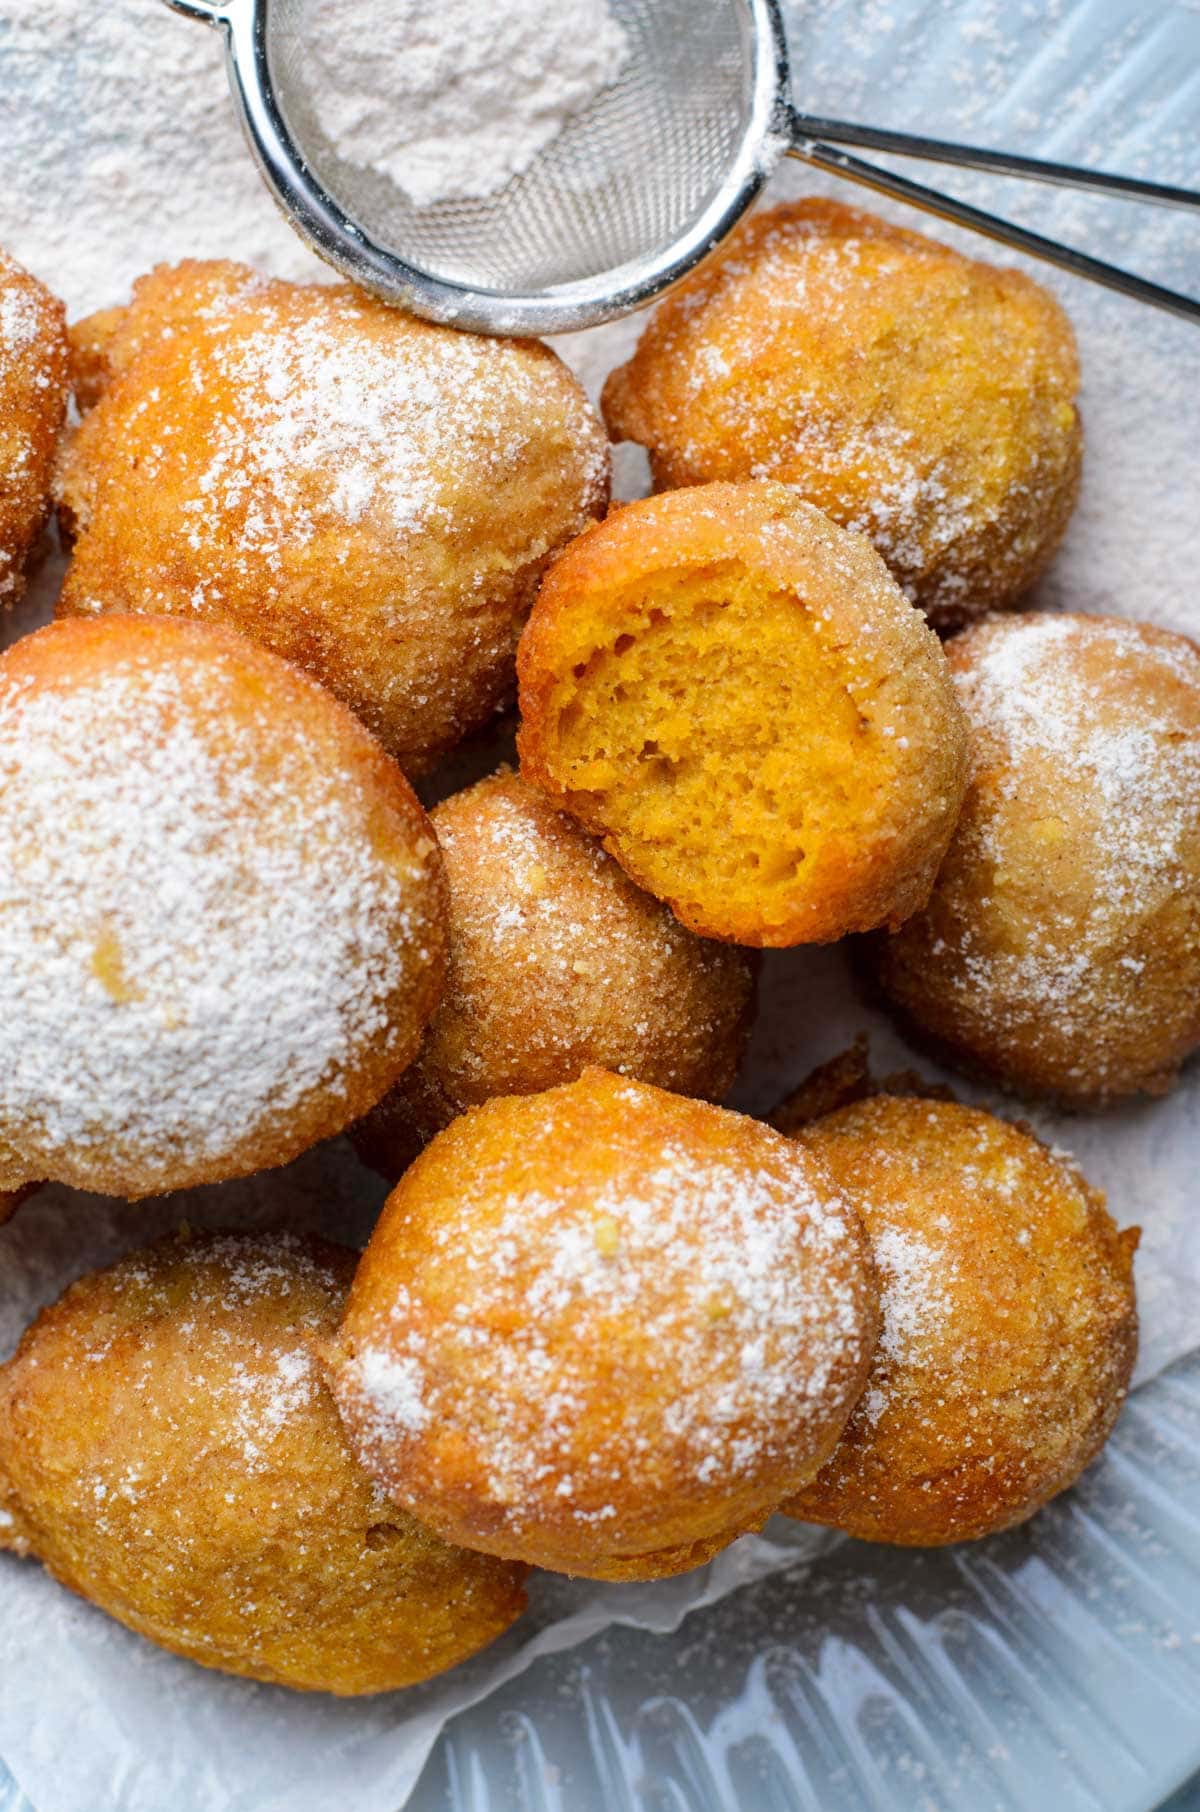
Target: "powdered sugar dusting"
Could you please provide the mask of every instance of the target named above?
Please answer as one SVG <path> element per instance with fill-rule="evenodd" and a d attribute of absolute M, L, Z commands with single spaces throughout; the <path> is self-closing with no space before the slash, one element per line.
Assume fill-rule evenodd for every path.
<path fill-rule="evenodd" d="M 138 1164 L 217 1157 L 338 1079 L 362 1045 L 387 1026 L 389 998 L 406 970 L 402 929 L 408 924 L 403 879 L 373 850 L 366 827 L 366 801 L 328 772 L 301 730 L 272 722 L 270 700 L 244 738 L 230 727 L 234 681 L 220 661 L 182 655 L 171 670 L 121 668 L 55 690 L 9 679 L 0 690 L 0 1121 L 35 1163 L 51 1165 L 58 1151 L 98 1147 Z"/>
<path fill-rule="evenodd" d="M 896 236 L 883 222 L 814 205 L 809 213 L 784 210 L 755 218 L 729 252 L 662 307 L 632 363 L 614 373 L 604 394 L 614 434 L 645 443 L 661 487 L 747 476 L 787 481 L 842 525 L 869 537 L 907 594 L 944 626 L 1024 591 L 1055 543 L 1073 494 L 1077 469 L 1076 366 L 1067 323 L 1038 292 L 1013 292 L 935 243 Z M 1004 369 L 1003 396 L 989 392 L 988 364 Z"/>
<path fill-rule="evenodd" d="M 422 1398 L 422 1373 L 419 1364 L 411 1357 L 396 1358 L 381 1348 L 364 1347 L 358 1355 L 358 1375 L 378 1416 L 390 1426 L 419 1432 L 429 1420 L 429 1412 Z"/>
<path fill-rule="evenodd" d="M 295 1423 L 314 1419 L 325 1393 L 315 1361 L 315 1344 L 334 1318 L 338 1294 L 333 1277 L 317 1264 L 305 1243 L 289 1235 L 229 1235 L 207 1236 L 193 1244 L 163 1244 L 134 1254 L 84 1289 L 116 1290 L 121 1309 L 74 1320 L 77 1340 L 87 1328 L 83 1365 L 104 1366 L 113 1346 L 137 1316 L 149 1332 L 135 1349 L 122 1339 L 119 1366 L 129 1369 L 134 1400 L 157 1434 L 171 1426 L 172 1392 L 163 1385 L 164 1349 L 191 1352 L 191 1387 L 207 1400 L 206 1418 L 214 1450 L 222 1451 L 230 1468 L 231 1507 L 248 1480 L 277 1466 L 278 1444 L 294 1439 Z M 128 1536 L 128 1506 L 156 1502 L 175 1485 L 147 1463 L 130 1463 L 128 1442 L 117 1442 L 111 1461 L 100 1442 L 91 1450 L 91 1469 L 80 1486 L 92 1496 L 94 1529 L 121 1542 Z M 173 1538 L 187 1550 L 187 1525 L 176 1520 Z M 171 1339 L 159 1339 L 153 1324 L 161 1320 L 171 1325 Z M 146 1449 L 162 1458 L 162 1443 L 153 1437 Z"/>
<path fill-rule="evenodd" d="M 396 1288 L 359 1343 L 353 1315 L 340 1390 L 365 1421 L 368 1444 L 388 1452 L 387 1480 L 405 1501 L 405 1465 L 392 1463 L 417 1431 L 449 1429 L 474 1454 L 488 1504 L 515 1535 L 546 1508 L 581 1525 L 618 1518 L 612 1503 L 647 1492 L 650 1479 L 720 1496 L 798 1465 L 831 1426 L 865 1356 L 864 1288 L 853 1221 L 841 1198 L 786 1143 L 767 1133 L 753 1159 L 664 1130 L 656 1150 L 623 1134 L 623 1120 L 644 1113 L 648 1091 L 605 1077 L 613 1113 L 606 1121 L 605 1181 L 586 1187 L 578 1170 L 577 1130 L 543 1105 L 569 1095 L 543 1096 L 513 1137 L 522 1151 L 515 1166 L 485 1164 L 464 1181 L 461 1202 L 445 1199 L 427 1227 L 429 1259 Z M 453 1298 L 443 1297 L 438 1279 L 455 1278 Z M 596 1089 L 594 1070 L 575 1089 Z M 450 1301 L 443 1319 L 429 1304 Z"/>
<path fill-rule="evenodd" d="M 801 462 L 808 473 L 836 482 L 847 470 L 861 469 L 872 472 L 872 484 L 857 513 L 846 513 L 844 525 L 869 537 L 910 598 L 917 591 L 911 576 L 937 564 L 971 533 L 976 523 L 973 501 L 945 458 L 928 459 L 911 430 L 883 417 L 831 431 L 820 398 L 802 391 L 794 399 L 798 417 L 784 457 Z M 966 579 L 945 564 L 939 576 L 939 596 L 945 600 L 965 594 Z M 779 467 L 778 459 L 754 466 L 753 476 L 770 477 Z"/>
<path fill-rule="evenodd" d="M 40 324 L 40 315 L 30 293 L 23 287 L 7 286 L 0 290 L 0 368 L 16 354 L 30 345 L 36 338 Z M 5 268 L 0 262 L 0 273 Z"/>
<path fill-rule="evenodd" d="M 751 466 L 753 477 L 791 476 L 796 469 L 836 489 L 846 475 L 866 470 L 872 477 L 858 513 L 838 515 L 844 526 L 868 535 L 907 594 L 916 593 L 915 576 L 939 566 L 939 596 L 948 600 L 964 591 L 965 581 L 944 558 L 975 530 L 978 505 L 962 472 L 944 455 L 935 457 L 915 432 L 893 416 L 879 411 L 858 421 L 847 418 L 828 395 L 801 389 L 788 392 L 789 432 L 768 458 Z M 755 284 L 778 292 L 782 307 L 802 318 L 817 309 L 827 331 L 836 332 L 843 313 L 861 308 L 865 280 L 861 242 L 851 237 L 829 239 L 801 223 L 766 234 L 757 249 L 753 267 Z M 870 280 L 883 287 L 903 268 L 898 257 L 875 256 Z M 750 434 L 761 434 L 752 387 L 739 394 L 739 405 Z M 745 260 L 728 259 L 726 276 L 733 282 L 746 278 L 751 268 Z M 1029 348 L 1011 375 L 1014 385 L 1028 379 Z M 691 379 L 693 394 L 702 395 L 709 374 L 699 368 Z M 761 402 L 769 409 L 770 393 Z"/>
<path fill-rule="evenodd" d="M 1050 898 L 1036 927 L 998 942 L 964 917 L 958 929 L 962 982 L 983 1003 L 1024 1003 L 1038 1013 L 1052 1010 L 1062 1035 L 1083 1037 L 1103 1018 L 1138 1016 L 1138 931 L 1167 899 L 1188 887 L 1200 837 L 1200 651 L 1180 637 L 1147 637 L 1136 624 L 1085 617 L 1026 616 L 994 620 L 972 635 L 969 658 L 959 661 L 955 678 L 976 737 L 976 765 L 983 786 L 961 832 L 975 840 L 971 860 L 1001 878 L 1030 837 L 1030 776 L 1070 787 L 1070 818 L 1087 824 L 1087 898 L 1074 897 L 1061 915 Z M 1079 1071 L 1088 1074 L 1106 1055 L 1088 1036 Z M 1130 980 L 1125 990 L 1113 987 L 1113 956 Z"/>
<path fill-rule="evenodd" d="M 511 343 L 431 329 L 381 312 L 366 298 L 347 290 L 295 292 L 244 272 L 240 281 L 214 289 L 193 311 L 205 329 L 190 377 L 198 392 L 215 386 L 222 398 L 212 428 L 195 452 L 181 447 L 171 398 L 152 392 L 145 399 L 162 444 L 141 459 L 140 476 L 152 483 L 157 461 L 172 470 L 192 552 L 230 559 L 228 518 L 238 520 L 238 563 L 249 569 L 278 565 L 331 524 L 373 527 L 381 537 L 402 542 L 433 526 L 460 531 L 462 507 L 454 494 L 468 474 L 479 484 L 511 474 L 542 435 L 557 433 L 577 449 L 585 491 L 603 489 L 607 468 L 605 450 L 584 396 L 565 384 L 547 383 L 547 365 Z M 531 544 L 529 559 L 548 550 Z"/>
<path fill-rule="evenodd" d="M 50 480 L 55 440 L 65 413 L 67 390 L 67 355 L 65 335 L 54 300 L 0 248 L 0 607 L 21 595 L 28 558 L 41 532 L 49 504 Z"/>
<path fill-rule="evenodd" d="M 882 1326 L 873 1375 L 856 1414 L 874 1424 L 888 1404 L 887 1380 L 892 1368 L 920 1369 L 923 1357 L 953 1314 L 953 1301 L 944 1283 L 954 1268 L 945 1250 L 913 1231 L 886 1219 L 888 1214 L 899 1215 L 899 1210 L 887 1209 L 880 1212 L 881 1224 L 871 1237 L 872 1256 L 879 1274 Z"/>
<path fill-rule="evenodd" d="M 309 0 L 303 15 L 306 73 L 319 123 L 341 158 L 387 175 L 422 208 L 444 200 L 485 197 L 504 188 L 617 76 L 629 55 L 628 39 L 603 0 L 507 0 L 498 8 L 488 0 L 392 0 L 382 9 L 375 0 Z"/>
<path fill-rule="evenodd" d="M 597 840 L 580 832 L 572 820 L 556 812 L 514 775 L 488 793 L 488 811 L 472 817 L 465 837 L 505 873 L 512 894 L 477 929 L 491 938 L 497 960 L 543 964 L 609 991 L 619 970 L 627 984 L 630 976 L 621 959 L 648 961 L 651 935 L 665 963 L 689 953 L 701 970 L 728 967 L 728 950 L 690 935 L 665 907 L 633 892 L 618 866 Z M 570 863 L 586 882 L 567 897 L 547 873 L 546 864 Z M 437 812 L 434 823 L 443 824 L 452 866 L 457 834 L 452 817 Z M 611 971 L 598 962 L 602 938 L 617 946 Z M 641 909 L 636 926 L 620 914 L 625 893 Z M 644 921 L 653 918 L 653 933 Z"/>

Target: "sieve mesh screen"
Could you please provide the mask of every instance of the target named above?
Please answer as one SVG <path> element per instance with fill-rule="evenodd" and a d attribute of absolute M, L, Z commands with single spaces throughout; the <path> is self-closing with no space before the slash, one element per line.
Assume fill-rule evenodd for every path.
<path fill-rule="evenodd" d="M 687 233 L 721 189 L 745 139 L 751 115 L 751 58 L 745 9 L 725 1 L 698 6 L 695 0 L 610 0 L 611 11 L 626 33 L 631 52 L 617 82 L 572 120 L 531 166 L 494 196 L 416 208 L 389 177 L 343 160 L 317 123 L 308 76 L 313 29 L 311 0 L 267 0 L 265 12 L 267 59 L 277 104 L 300 152 L 331 197 L 380 247 L 431 276 L 484 292 L 527 292 L 585 281 L 656 256 Z"/>

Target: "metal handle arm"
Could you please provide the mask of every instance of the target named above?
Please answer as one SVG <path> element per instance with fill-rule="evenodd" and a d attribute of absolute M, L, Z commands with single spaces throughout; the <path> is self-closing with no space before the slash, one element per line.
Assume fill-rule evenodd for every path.
<path fill-rule="evenodd" d="M 804 116 L 796 115 L 790 153 L 812 165 L 907 202 L 941 218 L 970 229 L 1113 290 L 1200 324 L 1200 300 L 1171 290 L 980 209 L 863 160 L 840 148 L 809 138 L 804 131 Z"/>
<path fill-rule="evenodd" d="M 1118 174 L 893 131 L 792 112 L 793 135 L 824 143 L 855 147 L 1031 179 L 1054 185 L 1092 190 L 1159 205 L 1200 210 L 1200 191 Z"/>

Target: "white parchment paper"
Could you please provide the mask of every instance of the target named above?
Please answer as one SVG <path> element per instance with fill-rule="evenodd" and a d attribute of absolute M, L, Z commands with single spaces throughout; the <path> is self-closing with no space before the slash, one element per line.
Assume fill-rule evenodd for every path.
<path fill-rule="evenodd" d="M 227 1679 L 161 1653 L 52 1584 L 34 1564 L 0 1556 L 0 1756 L 41 1812 L 329 1812 L 399 1812 L 444 1721 L 546 1652 L 570 1647 L 614 1620 L 669 1632 L 687 1615 L 764 1572 L 803 1565 L 836 1539 L 777 1519 L 763 1538 L 744 1539 L 702 1572 L 653 1586 L 608 1586 L 535 1578 L 528 1617 L 497 1645 L 437 1683 L 372 1701 L 342 1702 Z M 1118 80 L 1127 27 L 1087 49 L 1089 78 L 1074 78 L 1052 120 L 1038 84 L 1020 79 L 1056 9 L 1017 30 L 1003 0 L 980 0 L 960 31 L 955 9 L 863 0 L 796 0 L 789 17 L 802 99 L 826 112 L 1143 170 L 1177 182 L 1200 180 L 1200 153 L 1188 121 L 1161 114 L 1156 75 L 1122 114 L 1125 138 L 1116 140 L 1090 90 Z M 1196 540 L 1200 514 L 1194 398 L 1200 393 L 1200 332 L 1070 282 L 1054 280 L 1080 329 L 1088 442 L 1084 491 L 1069 537 L 1037 601 L 1145 617 L 1200 635 Z M 74 1277 L 177 1225 L 300 1226 L 355 1244 L 366 1237 L 384 1190 L 341 1140 L 274 1174 L 137 1207 L 47 1188 L 0 1231 L 0 1356 L 29 1319 Z M 1143 1225 L 1137 1272 L 1142 1318 L 1141 1381 L 1200 1340 L 1200 1074 L 1194 1065 L 1171 1097 L 1091 1120 L 1023 1110 L 955 1081 L 959 1095 L 1028 1118 L 1043 1136 L 1074 1151 L 1121 1221 Z M 761 1015 L 735 1105 L 760 1112 L 865 1029 L 877 1072 L 912 1066 L 937 1076 L 860 996 L 843 951 L 829 949 L 776 954 L 763 966 Z M 78 107 L 79 182 L 92 180 L 89 158 L 118 144 L 162 168 L 162 254 L 247 255 L 291 275 L 307 264 L 264 195 L 254 244 L 188 241 L 189 211 L 207 172 L 146 138 L 133 96 L 115 80 L 104 118 Z M 1162 279 L 1200 287 L 1200 247 L 1187 220 L 954 176 L 956 191 L 1149 268 Z M 76 312 L 119 298 L 146 258 L 115 236 L 111 269 L 88 247 L 89 284 L 102 265 L 103 294 L 80 282 L 68 234 L 40 230 L 45 207 L 62 206 L 27 157 L 4 169 L 0 238 L 71 299 Z M 210 84 L 214 109 L 224 105 L 216 37 L 169 17 L 149 0 L 109 0 L 106 31 L 135 13 L 146 32 L 191 31 L 187 80 Z M 594 388 L 634 341 L 637 324 L 626 323 L 559 345 Z M 0 86 L 11 109 L 32 86 L 60 95 L 56 70 L 25 58 L 6 66 L 5 16 L 16 0 L 0 0 Z M 49 613 L 62 568 L 53 560 L 4 634 L 21 634 Z M 624 495 L 641 488 L 645 463 L 623 450 L 617 464 Z M 774 185 L 781 195 L 819 186 L 792 167 Z M 222 184 L 256 181 L 232 151 Z"/>

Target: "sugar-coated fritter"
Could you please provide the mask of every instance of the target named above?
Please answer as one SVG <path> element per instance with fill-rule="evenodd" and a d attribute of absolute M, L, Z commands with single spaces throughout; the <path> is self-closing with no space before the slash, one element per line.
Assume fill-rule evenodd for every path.
<path fill-rule="evenodd" d="M 1051 294 L 1022 273 L 967 258 L 946 246 L 834 201 L 808 198 L 759 212 L 737 232 L 719 258 L 707 264 L 660 305 L 630 362 L 610 375 L 602 401 L 611 432 L 646 445 L 658 488 L 761 475 L 783 480 L 839 523 L 868 534 L 906 591 L 943 630 L 1018 599 L 1040 574 L 1062 537 L 1078 491 L 1082 440 L 1076 397 L 1080 375 L 1071 324 Z"/>
<path fill-rule="evenodd" d="M 92 405 L 65 456 L 59 486 L 62 508 L 78 537 L 60 608 L 67 613 L 134 611 L 224 621 L 308 670 L 358 713 L 411 775 L 484 723 L 513 689 L 513 656 L 519 631 L 546 560 L 603 507 L 608 492 L 608 452 L 603 430 L 575 379 L 549 349 L 537 343 L 479 337 L 425 323 L 348 286 L 270 281 L 237 264 L 195 261 L 156 270 L 137 284 L 130 307 L 85 320 L 74 332 L 79 398 Z"/>
<path fill-rule="evenodd" d="M 1137 1323 L 1132 1271 L 1137 1229 L 1118 1231 L 1098 1194 L 1071 1163 L 1016 1126 L 957 1103 L 879 1095 L 817 1120 L 799 1135 L 804 1147 L 820 1156 L 863 1218 L 879 1279 L 884 1325 L 866 1388 L 833 1455 L 811 1483 L 782 1506 L 790 1514 L 875 1541 L 929 1547 L 974 1538 L 1019 1524 L 1074 1481 L 1103 1447 L 1124 1401 L 1136 1353 Z"/>
<path fill-rule="evenodd" d="M 27 565 L 40 537 L 49 510 L 55 454 L 69 398 L 69 355 L 64 308 L 40 283 L 0 249 L 0 607 L 15 600 L 23 590 Z"/>
<path fill-rule="evenodd" d="M 865 538 L 839 528 L 784 485 L 764 481 L 689 488 L 631 504 L 580 536 L 554 563 L 543 583 L 519 649 L 521 772 L 598 835 L 635 882 L 666 902 L 698 934 L 762 947 L 833 941 L 851 931 L 898 924 L 927 900 L 967 784 L 965 727 L 938 639 L 902 594 Z"/>
<path fill-rule="evenodd" d="M 377 1109 L 355 1130 L 355 1142 L 367 1160 L 395 1180 L 420 1147 L 458 1114 L 497 1095 L 532 1093 L 570 1081 L 591 1063 L 682 1093 L 720 1100 L 732 1084 L 748 1029 L 754 986 L 753 960 L 733 946 L 702 940 L 684 928 L 664 906 L 637 888 L 596 841 L 519 776 L 503 770 L 439 804 L 430 815 L 443 853 L 449 890 L 449 955 L 446 986 L 417 1057 Z"/>
<path fill-rule="evenodd" d="M 0 1191 L 44 1178 L 102 1192 L 140 1197 L 281 1165 L 371 1108 L 415 1053 L 440 991 L 446 938 L 444 875 L 431 826 L 401 772 L 352 714 L 304 674 L 225 628 L 161 618 L 109 616 L 51 624 L 0 654 Z"/>
<path fill-rule="evenodd" d="M 229 1235 L 167 1241 L 80 1280 L 39 1316 L 0 1375 L 0 1547 L 39 1559 L 57 1579 L 151 1641 L 208 1667 L 290 1687 L 358 1696 L 415 1684 L 466 1658 L 506 1629 L 523 1608 L 523 1567 L 449 1547 L 381 1494 L 353 1460 L 315 1360 L 317 1344 L 335 1329 L 356 1257 L 343 1248 L 285 1235 Z"/>
<path fill-rule="evenodd" d="M 875 1288 L 857 1217 L 810 1151 L 746 1117 L 590 1068 L 578 1081 L 534 1096 L 499 1098 L 462 1116 L 428 1146 L 394 1190 L 361 1263 L 340 1332 L 328 1351 L 329 1376 L 354 1451 L 384 1489 L 449 1540 L 568 1573 L 622 1580 L 681 1572 L 761 1523 L 777 1502 L 809 1480 L 829 1455 L 862 1388 L 878 1328 Z"/>
<path fill-rule="evenodd" d="M 905 1019 L 952 1061 L 996 1078 L 1017 1091 L 1089 1106 L 1170 1087 L 1181 1061 L 1200 1044 L 1200 647 L 1180 635 L 1129 620 L 1063 614 L 996 617 L 953 640 L 946 651 L 971 732 L 973 771 L 964 809 L 929 903 L 892 937 L 873 940 L 867 956 L 885 993 Z"/>

